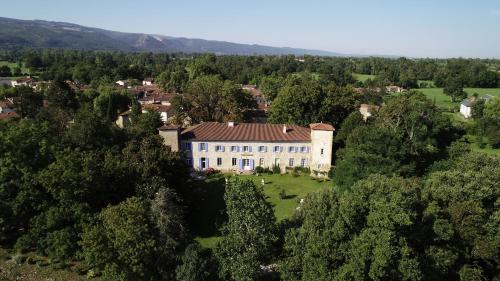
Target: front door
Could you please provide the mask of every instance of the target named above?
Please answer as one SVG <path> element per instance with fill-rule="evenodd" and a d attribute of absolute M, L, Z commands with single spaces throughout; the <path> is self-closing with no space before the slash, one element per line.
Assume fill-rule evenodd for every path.
<path fill-rule="evenodd" d="M 243 159 L 243 170 L 247 170 L 245 171 L 251 170 L 250 159 Z"/>

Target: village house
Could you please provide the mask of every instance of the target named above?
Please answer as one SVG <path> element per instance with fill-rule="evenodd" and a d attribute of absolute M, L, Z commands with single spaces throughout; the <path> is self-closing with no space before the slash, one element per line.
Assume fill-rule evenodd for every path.
<path fill-rule="evenodd" d="M 170 115 L 171 106 L 169 105 L 160 104 L 156 103 L 151 103 L 153 104 L 145 104 L 141 106 L 142 108 L 142 113 L 145 113 L 149 111 L 154 111 L 159 113 L 161 117 L 161 120 L 165 123 L 169 121 Z"/>
<path fill-rule="evenodd" d="M 143 82 L 142 80 L 142 85 L 145 86 L 149 86 L 153 85 L 154 81 L 154 79 L 149 77 L 148 78 L 144 78 Z"/>
<path fill-rule="evenodd" d="M 131 83 L 132 85 L 132 81 L 130 80 L 119 80 L 114 83 L 117 85 L 128 89 L 132 88 Z"/>
<path fill-rule="evenodd" d="M 150 93 L 146 93 L 143 97 L 138 100 L 141 105 L 152 104 L 159 104 L 167 106 L 171 106 L 171 99 L 177 94 L 167 93 L 156 93 L 148 94 Z"/>
<path fill-rule="evenodd" d="M 379 111 L 380 106 L 368 104 L 361 104 L 359 110 L 359 111 L 363 117 L 363 118 L 365 121 L 375 113 Z"/>
<path fill-rule="evenodd" d="M 251 109 L 250 115 L 252 122 L 259 123 L 266 123 L 267 121 L 267 116 L 268 110 L 271 104 L 271 103 L 267 101 L 262 93 L 259 89 L 257 89 L 256 85 L 242 85 L 241 88 L 251 94 L 256 103 L 257 107 L 253 109 Z"/>
<path fill-rule="evenodd" d="M 13 105 L 13 103 L 11 99 L 6 99 L 2 101 L 0 101 L 0 113 L 5 113 L 14 112 Z"/>
<path fill-rule="evenodd" d="M 25 86 L 32 87 L 32 88 L 36 87 L 37 83 L 36 84 L 37 80 L 35 78 L 28 76 L 27 77 L 23 77 L 18 79 L 12 80 L 11 81 L 11 85 L 12 87 Z"/>
<path fill-rule="evenodd" d="M 115 123 L 119 128 L 123 128 L 129 124 L 130 124 L 130 115 L 131 111 L 129 110 L 126 111 L 118 115 L 117 119 L 115 122 Z"/>
<path fill-rule="evenodd" d="M 386 92 L 389 93 L 400 93 L 404 91 L 405 90 L 401 87 L 394 85 L 389 85 L 391 86 L 386 86 Z"/>
<path fill-rule="evenodd" d="M 15 112 L 8 112 L 4 113 L 0 113 L 0 121 L 9 119 L 15 117 L 19 117 L 19 115 Z"/>
<path fill-rule="evenodd" d="M 468 98 L 463 100 L 460 105 L 460 112 L 464 117 L 465 118 L 470 118 L 472 115 L 472 111 L 478 100 L 479 99 L 483 100 L 486 102 L 490 101 L 493 97 L 490 95 L 485 95 L 485 96 L 478 98 L 476 96 L 472 96 Z"/>
<path fill-rule="evenodd" d="M 223 123 L 213 122 L 207 122 L 184 129 L 169 124 L 159 128 L 159 134 L 164 138 L 164 143 L 174 151 L 182 151 L 185 155 L 188 163 L 194 170 L 205 170 L 212 168 L 227 172 L 253 172 L 257 166 L 265 168 L 271 168 L 278 165 L 283 173 L 288 168 L 300 167 L 310 168 L 311 173 L 325 177 L 331 168 L 333 136 L 334 129 L 331 125 L 321 123 L 311 124 L 308 128 L 296 125 L 249 123 L 243 123 L 239 124 L 234 122 Z"/>

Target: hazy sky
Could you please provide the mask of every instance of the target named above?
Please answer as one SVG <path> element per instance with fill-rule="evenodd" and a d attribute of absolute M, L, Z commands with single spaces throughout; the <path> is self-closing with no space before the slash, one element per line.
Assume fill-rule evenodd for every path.
<path fill-rule="evenodd" d="M 354 0 L 348 1 L 328 0 L 245 0 L 178 1 L 162 0 L 121 1 L 115 0 L 30 0 L 14 1 L 2 1 L 0 16 L 24 19 L 39 19 L 70 22 L 88 26 L 128 32 L 153 33 L 166 35 L 229 41 L 233 42 L 318 49 L 351 54 L 374 54 L 401 55 L 417 57 L 500 57 L 500 0 Z"/>

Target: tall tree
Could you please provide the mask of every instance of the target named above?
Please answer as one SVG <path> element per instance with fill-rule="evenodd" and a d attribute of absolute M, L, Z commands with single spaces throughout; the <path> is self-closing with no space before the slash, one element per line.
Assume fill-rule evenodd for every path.
<path fill-rule="evenodd" d="M 222 229 L 223 238 L 217 245 L 215 252 L 217 258 L 220 264 L 220 271 L 219 273 L 221 278 L 239 281 L 246 280 L 253 280 L 258 276 L 259 270 L 259 265 L 267 264 L 272 256 L 274 244 L 277 240 L 275 220 L 274 214 L 272 208 L 265 198 L 262 187 L 257 187 L 251 180 L 241 181 L 237 180 L 228 184 L 224 197 L 228 218 L 228 222 Z"/>

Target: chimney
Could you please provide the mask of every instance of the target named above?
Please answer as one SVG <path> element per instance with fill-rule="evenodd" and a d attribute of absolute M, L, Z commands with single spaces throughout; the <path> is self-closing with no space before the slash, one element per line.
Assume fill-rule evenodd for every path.
<path fill-rule="evenodd" d="M 234 127 L 235 124 L 234 121 L 229 121 L 228 124 L 229 129 L 230 128 Z"/>
<path fill-rule="evenodd" d="M 285 125 L 283 125 L 283 133 L 286 134 L 287 132 L 287 126 Z"/>

